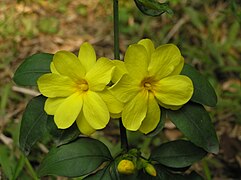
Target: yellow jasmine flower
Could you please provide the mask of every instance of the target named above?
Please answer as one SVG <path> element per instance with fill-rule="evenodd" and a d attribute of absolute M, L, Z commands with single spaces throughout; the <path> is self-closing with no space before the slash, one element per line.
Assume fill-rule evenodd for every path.
<path fill-rule="evenodd" d="M 129 175 L 134 173 L 135 171 L 135 166 L 133 162 L 129 160 L 124 159 L 120 161 L 117 167 L 117 169 L 119 173 Z"/>
<path fill-rule="evenodd" d="M 188 77 L 180 74 L 184 64 L 184 59 L 176 46 L 172 44 L 168 44 L 160 46 L 155 49 L 155 48 L 151 40 L 147 39 L 143 39 L 136 44 L 130 45 L 127 50 L 121 66 L 117 67 L 122 70 L 123 73 L 121 78 L 116 78 L 116 84 L 110 88 L 111 92 L 121 101 L 125 104 L 122 113 L 122 121 L 126 129 L 133 131 L 139 130 L 145 134 L 150 132 L 155 129 L 160 119 L 161 112 L 159 106 L 169 109 L 176 110 L 189 101 L 193 93 L 193 85 L 191 79 Z M 124 63 L 125 68 L 122 67 Z"/>
<path fill-rule="evenodd" d="M 117 114 L 121 112 L 122 108 L 122 104 L 116 99 L 113 96 L 105 86 L 111 81 L 113 71 L 115 67 L 113 63 L 108 58 L 99 58 L 96 62 L 96 55 L 92 46 L 88 43 L 83 43 L 80 48 L 78 57 L 72 53 L 67 51 L 58 51 L 54 56 L 51 65 L 51 73 L 45 74 L 38 79 L 38 86 L 41 93 L 48 98 L 45 103 L 45 111 L 50 115 L 54 115 L 54 120 L 58 128 L 65 129 L 71 126 L 76 121 L 78 127 L 83 134 L 89 135 L 96 130 L 104 128 L 110 120 L 110 112 L 113 114 Z"/>

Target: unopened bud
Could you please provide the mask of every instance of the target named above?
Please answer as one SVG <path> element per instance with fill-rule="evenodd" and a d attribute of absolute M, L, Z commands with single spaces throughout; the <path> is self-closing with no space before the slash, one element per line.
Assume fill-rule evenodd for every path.
<path fill-rule="evenodd" d="M 133 174 L 135 170 L 135 166 L 132 161 L 123 159 L 123 160 L 120 161 L 117 167 L 117 169 L 119 173 L 128 175 Z"/>
<path fill-rule="evenodd" d="M 148 174 L 152 176 L 156 176 L 157 174 L 156 170 L 153 165 L 148 163 L 145 168 L 145 170 Z"/>

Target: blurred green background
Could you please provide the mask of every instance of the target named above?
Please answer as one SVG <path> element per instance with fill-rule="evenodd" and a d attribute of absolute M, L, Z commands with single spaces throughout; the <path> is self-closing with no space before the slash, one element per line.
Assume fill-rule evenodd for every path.
<path fill-rule="evenodd" d="M 216 155 L 210 155 L 201 162 L 195 164 L 191 167 L 206 179 L 241 179 L 240 173 L 241 163 L 241 55 L 241 3 L 237 0 L 170 0 L 170 5 L 174 12 L 172 16 L 164 14 L 160 17 L 146 17 L 135 6 L 134 1 L 128 0 L 119 0 L 120 6 L 120 47 L 122 56 L 129 44 L 134 43 L 143 38 L 149 38 L 153 40 L 156 46 L 167 43 L 174 43 L 180 48 L 186 62 L 190 63 L 204 75 L 205 75 L 214 87 L 218 96 L 218 103 L 216 108 L 209 108 L 220 142 L 220 153 Z M 35 145 L 27 160 L 18 148 L 18 136 L 22 113 L 28 101 L 38 93 L 37 89 L 26 87 L 18 87 L 12 81 L 13 74 L 17 68 L 26 57 L 38 52 L 54 53 L 61 49 L 77 52 L 80 45 L 83 41 L 88 41 L 94 45 L 98 56 L 105 56 L 113 59 L 112 1 L 102 0 L 58 0 L 0 0 L 0 179 L 36 179 L 36 170 L 43 157 L 54 144 L 50 137 L 48 136 Z M 159 144 L 163 141 L 178 139 L 182 135 L 168 120 L 163 132 L 157 138 L 144 138 L 138 134 L 130 135 L 130 144 L 139 145 L 143 152 L 148 154 L 149 148 Z M 110 148 L 115 147 L 111 144 L 117 144 L 119 132 L 115 125 L 108 126 L 108 131 L 97 134 Z M 46 179 L 67 179 L 58 177 L 46 177 Z"/>

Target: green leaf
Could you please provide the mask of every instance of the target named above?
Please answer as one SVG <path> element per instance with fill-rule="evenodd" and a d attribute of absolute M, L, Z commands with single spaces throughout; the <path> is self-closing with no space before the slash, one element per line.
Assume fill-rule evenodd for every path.
<path fill-rule="evenodd" d="M 19 141 L 21 150 L 27 155 L 30 151 L 31 148 L 35 143 L 38 140 L 46 133 L 46 125 L 48 116 L 45 112 L 44 109 L 44 105 L 46 98 L 47 97 L 42 96 L 38 96 L 30 100 L 30 101 L 27 106 L 23 115 L 21 123 Z"/>
<path fill-rule="evenodd" d="M 203 178 L 198 174 L 194 171 L 193 171 L 189 174 L 174 173 L 170 171 L 169 171 L 164 167 L 160 165 L 156 165 L 155 168 L 157 172 L 157 176 L 155 177 L 154 177 L 150 175 L 145 172 L 141 171 L 140 172 L 136 180 L 142 179 L 147 180 L 203 180 Z"/>
<path fill-rule="evenodd" d="M 141 179 L 137 176 L 139 175 L 138 172 L 134 172 L 136 173 L 128 175 L 123 174 L 119 174 L 120 180 L 137 180 Z"/>
<path fill-rule="evenodd" d="M 164 13 L 173 14 L 173 12 L 169 7 L 168 3 L 161 3 L 156 0 L 134 0 L 136 4 L 136 5 L 141 12 L 146 15 L 151 16 L 159 16 Z"/>
<path fill-rule="evenodd" d="M 188 166 L 181 168 L 177 168 L 169 167 L 165 166 L 166 169 L 172 172 L 185 172 L 192 166 Z"/>
<path fill-rule="evenodd" d="M 75 139 L 79 136 L 80 132 L 75 122 L 71 127 L 70 127 L 66 129 L 58 129 L 58 128 L 54 122 L 54 116 L 48 116 L 47 125 L 46 123 L 46 128 L 50 135 L 51 135 L 57 142 L 58 147 L 60 145 L 65 144 Z"/>
<path fill-rule="evenodd" d="M 161 115 L 160 120 L 156 128 L 151 132 L 146 135 L 150 137 L 156 136 L 159 132 L 160 133 L 164 126 L 166 117 L 166 113 L 165 109 L 160 107 L 161 109 Z"/>
<path fill-rule="evenodd" d="M 12 179 L 14 175 L 14 167 L 16 163 L 15 162 L 13 158 L 10 153 L 10 149 L 5 146 L 0 144 L 0 165 L 1 169 L 7 178 L 8 179 Z"/>
<path fill-rule="evenodd" d="M 38 173 L 39 176 L 51 175 L 55 175 L 71 177 L 77 177 L 81 176 L 86 175 L 94 171 L 103 163 L 108 161 L 112 161 L 111 155 L 107 147 L 101 142 L 97 140 L 89 138 L 80 138 L 68 144 L 65 144 L 56 148 L 51 149 L 45 158 L 40 166 Z"/>
<path fill-rule="evenodd" d="M 171 110 L 167 110 L 167 114 L 171 120 L 182 133 L 192 142 L 196 145 L 201 147 L 208 152 L 214 153 L 218 153 L 219 148 L 219 144 L 218 142 L 216 133 L 210 117 L 208 113 L 202 105 L 196 103 L 190 102 L 186 104 L 181 108 L 181 109 L 173 111 Z"/>
<path fill-rule="evenodd" d="M 177 141 L 173 141 L 165 143 L 156 148 L 151 155 L 150 159 L 169 167 L 180 168 L 186 167 L 191 165 L 195 162 L 201 160 L 207 153 L 203 149 L 196 146 L 190 142 L 189 141 L 181 140 L 175 140 Z"/>
<path fill-rule="evenodd" d="M 17 179 L 20 174 L 22 171 L 25 164 L 25 158 L 23 154 L 21 154 L 17 164 L 14 171 L 14 174 L 12 179 Z"/>
<path fill-rule="evenodd" d="M 186 75 L 187 76 L 192 80 L 194 87 L 194 93 L 191 99 L 191 101 L 206 105 L 211 106 L 215 106 L 217 103 L 217 97 L 215 91 L 211 85 L 205 77 L 203 76 L 191 66 L 187 64 L 185 64 L 181 73 L 182 75 Z"/>
<path fill-rule="evenodd" d="M 53 56 L 52 54 L 42 53 L 38 53 L 40 54 L 35 54 L 25 59 L 25 61 L 19 66 L 14 75 L 13 79 L 16 84 L 24 86 L 36 86 L 37 84 L 37 79 L 42 75 L 50 72 L 50 64 L 52 60 Z"/>
<path fill-rule="evenodd" d="M 120 180 L 119 175 L 116 168 L 116 162 L 114 161 L 110 163 L 103 169 L 96 172 L 98 173 L 91 174 L 91 175 L 86 177 L 86 178 L 83 179 L 85 180 L 111 180 L 115 179 L 113 180 Z"/>

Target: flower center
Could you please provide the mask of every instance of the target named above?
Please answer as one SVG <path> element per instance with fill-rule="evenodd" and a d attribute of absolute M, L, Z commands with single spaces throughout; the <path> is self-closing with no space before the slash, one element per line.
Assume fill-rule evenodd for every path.
<path fill-rule="evenodd" d="M 86 80 L 81 80 L 78 84 L 78 89 L 82 92 L 88 91 L 89 87 L 89 86 Z"/>
<path fill-rule="evenodd" d="M 141 87 L 148 91 L 154 92 L 152 91 L 154 91 L 155 81 L 153 77 L 147 77 L 143 79 L 141 83 Z"/>
<path fill-rule="evenodd" d="M 147 90 L 151 90 L 152 88 L 152 86 L 150 82 L 145 82 L 144 84 L 144 88 Z"/>
<path fill-rule="evenodd" d="M 80 85 L 79 86 L 82 91 L 87 91 L 89 89 L 88 84 L 82 84 Z"/>

